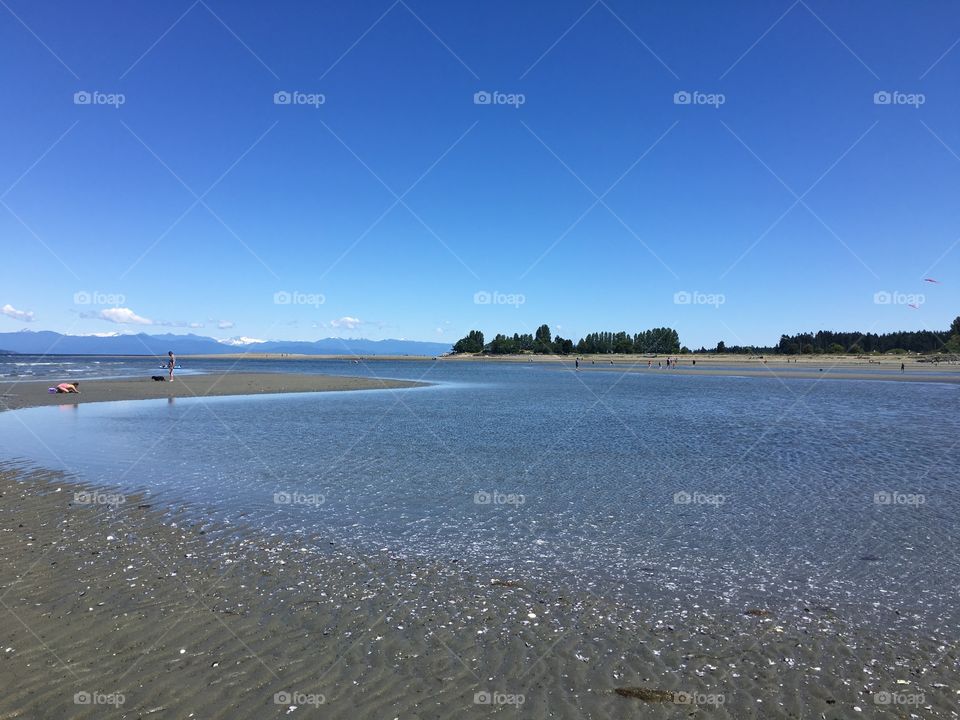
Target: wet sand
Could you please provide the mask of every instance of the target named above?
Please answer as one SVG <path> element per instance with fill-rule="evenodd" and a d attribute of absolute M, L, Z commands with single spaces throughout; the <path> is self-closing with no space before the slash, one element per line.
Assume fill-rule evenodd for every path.
<path fill-rule="evenodd" d="M 581 355 L 580 371 L 609 370 L 637 372 L 644 371 L 668 371 L 665 362 L 667 357 L 678 358 L 679 366 L 669 371 L 698 376 L 732 376 L 774 379 L 833 379 L 917 382 L 960 383 L 960 362 L 922 362 L 918 356 L 883 356 L 879 358 L 828 355 L 795 357 L 780 356 L 752 357 L 741 355 L 661 355 L 650 357 L 639 355 Z M 372 356 L 361 359 L 364 364 L 374 365 L 378 362 L 419 361 L 470 363 L 532 363 L 573 368 L 575 356 L 539 355 L 465 355 L 421 356 Z M 205 359 L 258 360 L 281 360 L 295 364 L 299 361 L 334 360 L 355 361 L 356 356 L 328 355 L 237 354 L 192 356 Z M 901 361 L 905 366 L 904 373 L 899 372 Z M 652 360 L 652 368 L 647 367 L 648 360 Z M 658 360 L 664 367 L 657 368 Z"/>
<path fill-rule="evenodd" d="M 417 387 L 426 384 L 409 381 L 318 375 L 275 373 L 238 373 L 227 374 L 175 375 L 173 382 L 157 382 L 149 378 L 105 380 L 80 380 L 80 394 L 53 394 L 48 392 L 48 388 L 58 383 L 50 381 L 0 382 L 0 410 L 39 406 L 89 403 L 109 401 L 247 395 L 279 393 L 295 393 Z"/>
<path fill-rule="evenodd" d="M 960 383 L 960 363 L 943 362 L 939 363 L 921 362 L 916 358 L 887 357 L 872 360 L 853 356 L 818 356 L 800 358 L 774 357 L 745 359 L 743 355 L 718 355 L 692 357 L 679 355 L 649 357 L 638 355 L 586 355 L 581 357 L 579 370 L 583 372 L 596 371 L 641 372 L 680 375 L 763 378 L 784 380 L 789 379 L 822 379 L 877 380 L 901 382 L 921 382 Z M 573 370 L 575 366 L 575 356 L 508 355 L 504 356 L 453 356 L 442 359 L 461 362 L 558 364 Z M 669 369 L 666 365 L 667 357 L 679 359 L 677 367 Z M 906 367 L 900 372 L 901 361 Z"/>
<path fill-rule="evenodd" d="M 885 625 L 872 634 L 855 631 L 844 608 L 821 606 L 813 596 L 800 611 L 776 605 L 718 610 L 682 601 L 682 587 L 672 607 L 624 606 L 586 588 L 543 587 L 527 580 L 521 567 L 505 578 L 480 577 L 469 568 L 398 555 L 388 549 L 360 555 L 340 538 L 325 535 L 267 536 L 242 527 L 205 524 L 203 508 L 163 507 L 151 499 L 74 484 L 60 475 L 7 464 L 0 466 L 0 653 L 0 717 L 22 718 L 187 718 L 343 717 L 362 718 L 481 718 L 500 711 L 535 718 L 683 717 L 740 718 L 957 717 L 957 648 Z M 877 702 L 877 693 L 923 698 L 919 706 Z M 651 568 L 650 584 L 671 588 L 670 568 Z"/>

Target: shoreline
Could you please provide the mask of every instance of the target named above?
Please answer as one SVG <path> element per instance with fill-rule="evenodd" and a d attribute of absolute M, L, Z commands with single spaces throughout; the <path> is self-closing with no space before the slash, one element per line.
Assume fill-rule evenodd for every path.
<path fill-rule="evenodd" d="M 0 381 L 0 411 L 43 406 L 77 405 L 96 402 L 203 397 L 240 396 L 267 394 L 302 393 L 424 387 L 429 383 L 410 381 L 338 376 L 277 373 L 238 373 L 224 374 L 175 375 L 173 382 L 157 382 L 148 377 L 132 379 L 79 380 L 80 394 L 49 393 L 47 388 L 57 385 L 56 381 Z"/>
<path fill-rule="evenodd" d="M 323 531 L 285 537 L 204 519 L 203 511 L 138 495 L 114 496 L 56 473 L 0 463 L 0 577 L 6 617 L 0 679 L 9 690 L 0 701 L 2 717 L 93 717 L 117 709 L 120 717 L 286 717 L 294 704 L 301 715 L 319 709 L 333 717 L 488 717 L 492 707 L 475 699 L 486 692 L 521 698 L 525 717 L 594 718 L 695 710 L 678 696 L 723 697 L 723 703 L 702 708 L 717 718 L 793 718 L 798 710 L 816 717 L 848 717 L 862 706 L 873 717 L 899 717 L 900 707 L 874 703 L 873 693 L 922 693 L 924 717 L 951 717 L 958 707 L 948 656 L 939 666 L 937 647 L 893 638 L 890 626 L 858 631 L 841 609 L 815 608 L 799 617 L 776 603 L 761 608 L 653 607 L 634 607 L 577 588 L 531 586 L 520 573 L 493 579 L 461 566 L 393 554 L 388 548 L 362 554 Z M 107 708 L 81 704 L 96 693 Z"/>

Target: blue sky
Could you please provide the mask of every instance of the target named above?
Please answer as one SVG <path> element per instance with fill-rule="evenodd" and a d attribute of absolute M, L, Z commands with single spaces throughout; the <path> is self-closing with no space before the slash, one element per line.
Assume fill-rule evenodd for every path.
<path fill-rule="evenodd" d="M 542 322 L 574 340 L 589 331 L 675 326 L 686 346 L 776 342 L 782 331 L 945 328 L 960 311 L 960 124 L 960 10 L 955 3 L 863 2 L 626 2 L 622 0 L 530 2 L 228 2 L 216 0 L 69 3 L 4 0 L 0 5 L 0 74 L 5 100 L 0 123 L 0 234 L 3 249 L 0 330 L 49 329 L 72 333 L 189 331 L 219 337 L 306 339 L 331 336 L 453 341 L 469 330 L 531 332 Z"/>

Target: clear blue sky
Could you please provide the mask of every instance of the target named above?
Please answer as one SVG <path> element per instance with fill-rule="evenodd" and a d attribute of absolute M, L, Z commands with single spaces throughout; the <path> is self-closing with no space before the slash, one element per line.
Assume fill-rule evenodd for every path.
<path fill-rule="evenodd" d="M 576 0 L 529 2 L 386 0 L 363 2 L 42 2 L 1 0 L 0 69 L 4 98 L 0 127 L 0 235 L 3 251 L 0 330 L 49 329 L 72 333 L 189 331 L 220 337 L 311 339 L 332 335 L 452 341 L 469 330 L 531 332 L 542 321 L 574 340 L 591 331 L 675 326 L 686 346 L 776 342 L 780 333 L 816 329 L 945 328 L 960 311 L 960 84 L 960 9 L 955 2 L 828 2 L 824 0 L 666 3 Z M 323 104 L 275 104 L 273 94 L 283 91 L 323 95 Z M 522 94 L 523 105 L 474 103 L 480 91 Z M 475 303 L 483 291 L 504 302 L 522 296 L 523 304 Z M 691 104 L 676 104 L 675 92 L 701 92 Z M 903 293 L 887 305 L 873 301 L 877 292 Z M 88 105 L 74 102 L 77 92 L 99 93 Z M 882 91 L 903 93 L 887 104 L 874 102 Z M 677 292 L 699 293 L 689 305 L 675 302 Z M 274 302 L 277 293 L 297 293 L 288 304 Z"/>

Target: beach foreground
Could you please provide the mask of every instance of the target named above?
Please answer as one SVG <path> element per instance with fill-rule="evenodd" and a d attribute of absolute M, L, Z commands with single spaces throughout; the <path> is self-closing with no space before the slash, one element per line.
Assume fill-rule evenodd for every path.
<path fill-rule="evenodd" d="M 777 606 L 735 608 L 717 615 L 695 605 L 670 612 L 626 606 L 586 590 L 546 587 L 529 582 L 521 568 L 505 577 L 479 576 L 468 568 L 382 552 L 359 554 L 333 535 L 302 535 L 286 541 L 236 527 L 199 522 L 190 508 L 163 508 L 144 496 L 120 495 L 72 483 L 58 474 L 6 464 L 0 467 L 0 581 L 3 621 L 0 716 L 37 718 L 150 717 L 254 718 L 295 716 L 427 718 L 486 717 L 491 711 L 517 712 L 533 718 L 688 717 L 707 713 L 714 718 L 789 718 L 902 717 L 905 709 L 929 718 L 956 717 L 955 650 L 918 636 L 906 643 L 854 632 L 839 609 L 811 604 L 799 617 Z M 910 708 L 883 699 L 897 695 L 912 703 Z M 669 575 L 669 568 L 651 568 L 651 573 Z"/>
<path fill-rule="evenodd" d="M 80 380 L 80 394 L 54 394 L 48 392 L 48 388 L 58 383 L 48 381 L 24 381 L 0 383 L 0 410 L 33 407 L 110 401 L 294 393 L 419 387 L 425 384 L 411 381 L 307 374 L 255 373 L 237 373 L 225 374 L 177 375 L 172 382 L 157 382 L 149 378 L 137 379 Z"/>

